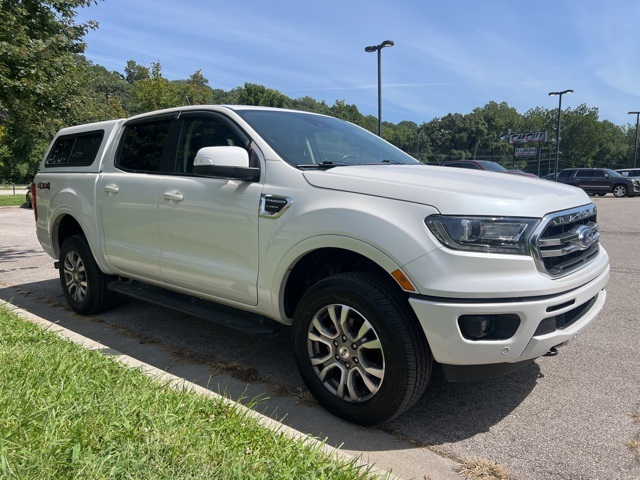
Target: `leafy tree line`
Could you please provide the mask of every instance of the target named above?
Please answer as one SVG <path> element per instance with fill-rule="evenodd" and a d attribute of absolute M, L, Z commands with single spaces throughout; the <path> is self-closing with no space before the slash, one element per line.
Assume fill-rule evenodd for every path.
<path fill-rule="evenodd" d="M 160 61 L 145 67 L 129 59 L 122 73 L 108 70 L 87 60 L 83 55 L 86 45 L 83 40 L 88 31 L 97 28 L 96 22 L 76 23 L 77 9 L 95 4 L 96 0 L 0 0 L 0 182 L 22 182 L 30 180 L 54 133 L 65 126 L 123 117 L 158 109 L 184 105 L 215 104 L 244 104 L 297 109 L 334 116 L 357 124 L 373 132 L 377 131 L 377 117 L 360 113 L 357 107 L 338 99 L 332 106 L 308 96 L 296 99 L 261 85 L 248 83 L 228 91 L 212 88 L 200 69 L 184 80 L 170 81 L 163 76 Z M 513 147 L 508 142 L 509 134 L 536 131 L 548 131 L 550 142 L 543 146 L 542 174 L 546 173 L 555 157 L 557 109 L 534 108 L 522 115 L 505 103 L 491 102 L 466 114 L 453 113 L 419 124 L 411 121 L 383 122 L 383 134 L 385 139 L 426 163 L 438 163 L 447 159 L 487 159 L 537 173 L 538 159 L 513 161 Z M 581 105 L 562 111 L 561 168 L 572 166 L 604 166 L 617 168 L 632 165 L 635 131 L 630 125 L 620 126 L 599 119 L 598 109 Z"/>

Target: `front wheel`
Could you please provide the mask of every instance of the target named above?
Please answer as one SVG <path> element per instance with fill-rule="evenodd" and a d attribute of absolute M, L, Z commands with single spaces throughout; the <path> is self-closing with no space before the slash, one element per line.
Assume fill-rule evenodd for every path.
<path fill-rule="evenodd" d="M 102 312 L 113 307 L 117 300 L 117 294 L 107 289 L 107 284 L 117 277 L 104 274 L 99 268 L 96 262 L 86 239 L 83 235 L 75 235 L 66 239 L 63 244 L 60 253 L 59 272 L 61 285 L 67 301 L 73 310 L 81 314 L 90 315 Z"/>
<path fill-rule="evenodd" d="M 344 273 L 321 280 L 307 291 L 296 309 L 292 331 L 296 362 L 306 385 L 319 403 L 336 416 L 364 425 L 375 425 L 391 420 L 412 406 L 424 392 L 430 376 L 433 360 L 424 334 L 408 303 L 395 286 L 376 276 L 363 273 Z"/>
<path fill-rule="evenodd" d="M 613 188 L 613 193 L 615 197 L 624 197 L 626 196 L 628 191 L 626 186 L 624 185 L 615 185 Z"/>

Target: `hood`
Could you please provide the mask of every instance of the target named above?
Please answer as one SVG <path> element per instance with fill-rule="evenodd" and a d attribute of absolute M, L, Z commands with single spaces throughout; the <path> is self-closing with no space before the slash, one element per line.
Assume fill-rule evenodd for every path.
<path fill-rule="evenodd" d="M 361 165 L 359 166 L 337 167 L 324 171 L 302 171 L 306 180 L 315 187 L 389 198 L 432 206 L 443 214 L 456 215 L 475 215 L 541 217 L 548 213 L 591 203 L 589 198 L 581 189 L 545 180 L 512 174 L 423 165 Z"/>

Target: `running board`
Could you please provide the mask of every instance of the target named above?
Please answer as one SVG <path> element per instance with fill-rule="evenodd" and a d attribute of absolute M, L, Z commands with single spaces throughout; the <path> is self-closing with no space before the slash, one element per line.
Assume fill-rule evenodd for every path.
<path fill-rule="evenodd" d="M 282 327 L 280 323 L 263 316 L 244 311 L 212 302 L 134 281 L 124 282 L 115 280 L 106 285 L 109 290 L 153 304 L 161 306 L 183 313 L 210 321 L 254 336 L 267 337 L 278 335 Z"/>

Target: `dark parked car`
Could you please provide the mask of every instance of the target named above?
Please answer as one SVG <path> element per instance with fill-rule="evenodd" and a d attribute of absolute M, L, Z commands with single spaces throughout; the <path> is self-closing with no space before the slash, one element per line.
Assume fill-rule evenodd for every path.
<path fill-rule="evenodd" d="M 506 168 L 503 167 L 497 163 L 492 161 L 480 160 L 452 160 L 450 161 L 446 161 L 441 164 L 443 166 L 471 169 L 508 173 Z"/>
<path fill-rule="evenodd" d="M 531 178 L 541 178 L 536 175 L 536 174 L 525 172 L 521 170 L 517 169 L 508 169 L 507 172 L 509 173 L 521 175 L 530 177 Z"/>
<path fill-rule="evenodd" d="M 572 168 L 563 170 L 559 173 L 557 181 L 563 183 L 582 188 L 587 193 L 591 195 L 605 195 L 612 192 L 616 197 L 633 196 L 640 194 L 640 179 L 625 177 L 619 173 L 610 169 L 600 168 Z"/>
<path fill-rule="evenodd" d="M 629 168 L 627 169 L 620 169 L 614 170 L 617 172 L 626 177 L 640 177 L 640 168 Z"/>
<path fill-rule="evenodd" d="M 481 170 L 521 175 L 538 178 L 536 175 L 527 173 L 520 170 L 508 170 L 496 162 L 484 160 L 452 160 L 446 161 L 440 165 L 444 166 L 460 168 Z"/>

